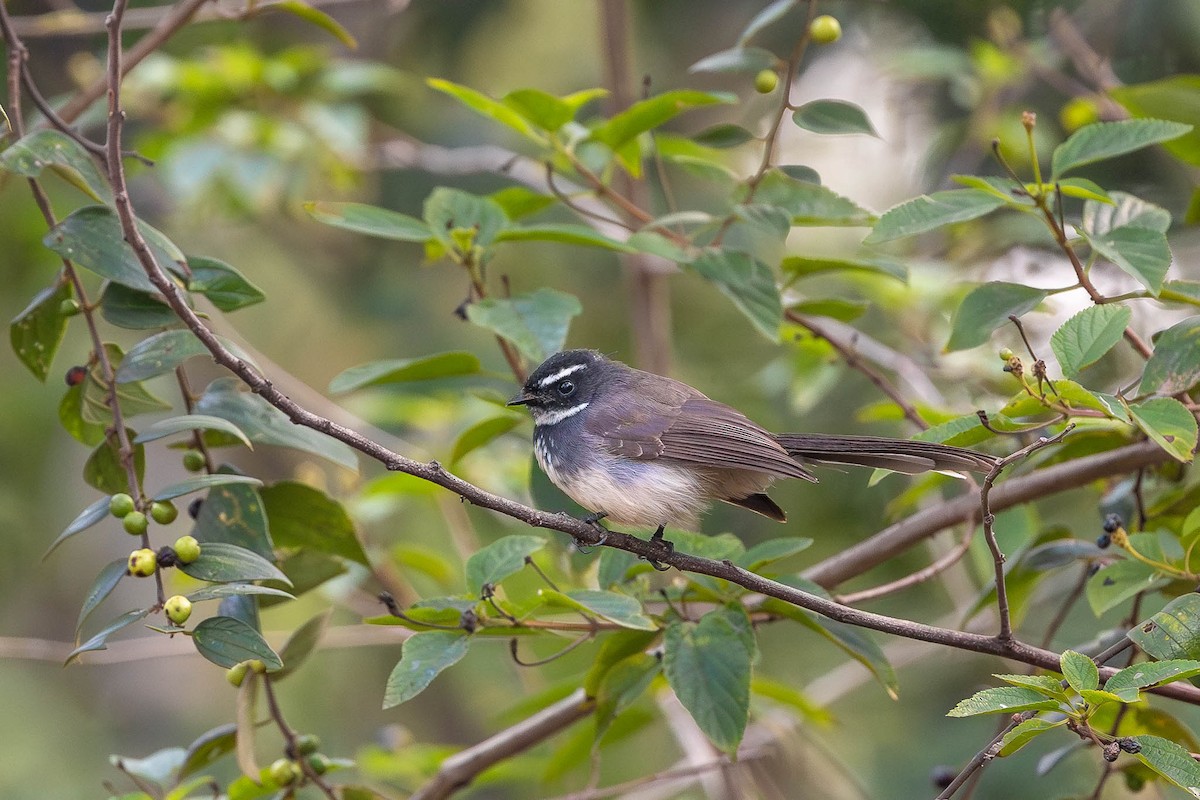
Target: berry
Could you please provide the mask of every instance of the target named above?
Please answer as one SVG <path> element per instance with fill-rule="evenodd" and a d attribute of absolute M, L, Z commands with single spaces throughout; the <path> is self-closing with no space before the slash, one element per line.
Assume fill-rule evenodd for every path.
<path fill-rule="evenodd" d="M 150 510 L 150 516 L 156 523 L 164 525 L 169 524 L 175 520 L 178 515 L 178 511 L 172 502 L 164 502 L 156 501 L 152 503 Z"/>
<path fill-rule="evenodd" d="M 769 69 L 765 69 L 756 74 L 754 85 L 757 92 L 761 94 L 768 94 L 774 91 L 778 84 L 778 76 L 775 71 Z"/>
<path fill-rule="evenodd" d="M 1136 754 L 1141 752 L 1142 746 L 1138 740 L 1132 737 L 1125 737 L 1118 740 L 1118 744 L 1121 750 L 1131 754 Z"/>
<path fill-rule="evenodd" d="M 310 755 L 317 752 L 320 748 L 320 741 L 317 736 L 310 734 L 304 734 L 296 738 L 294 748 L 297 755 Z"/>
<path fill-rule="evenodd" d="M 1107 532 L 1097 537 L 1096 542 L 1097 547 L 1101 549 L 1107 549 L 1111 544 L 1111 537 Z"/>
<path fill-rule="evenodd" d="M 83 366 L 73 366 L 65 373 L 65 382 L 70 387 L 77 386 L 83 382 L 87 376 L 87 368 Z"/>
<path fill-rule="evenodd" d="M 201 553 L 201 548 L 199 543 L 193 536 L 185 535 L 177 539 L 173 546 L 176 557 L 181 564 L 188 564 L 192 563 L 198 559 Z"/>
<path fill-rule="evenodd" d="M 110 496 L 109 511 L 114 517 L 123 518 L 136 510 L 136 505 L 134 500 L 128 493 L 118 493 Z"/>
<path fill-rule="evenodd" d="M 154 574 L 157 568 L 157 555 L 153 550 L 147 549 L 140 549 L 132 552 L 129 557 L 128 562 L 128 571 L 130 575 L 137 577 L 147 577 Z"/>
<path fill-rule="evenodd" d="M 934 787 L 940 789 L 944 789 L 950 786 L 959 773 L 949 765 L 938 765 L 933 768 L 930 775 L 930 780 Z"/>
<path fill-rule="evenodd" d="M 148 520 L 144 513 L 137 511 L 131 511 L 123 517 L 123 526 L 127 533 L 134 535 L 140 535 L 145 534 L 148 528 Z"/>
<path fill-rule="evenodd" d="M 258 659 L 252 659 L 245 662 L 250 670 L 258 674 L 262 674 L 266 672 L 266 666 L 264 662 Z"/>
<path fill-rule="evenodd" d="M 206 460 L 203 454 L 196 450 L 188 450 L 183 454 L 182 461 L 184 468 L 191 472 L 198 472 L 204 469 L 206 465 Z"/>
<path fill-rule="evenodd" d="M 64 317 L 71 317 L 80 313 L 81 307 L 78 301 L 72 298 L 62 300 L 59 307 L 59 314 Z"/>
<path fill-rule="evenodd" d="M 268 769 L 271 780 L 278 786 L 287 786 L 293 783 L 300 775 L 300 771 L 297 765 L 292 761 L 286 758 L 280 758 L 273 762 Z"/>
<path fill-rule="evenodd" d="M 1000 360 L 1007 362 L 1014 358 L 1015 354 L 1010 348 L 1006 347 L 1001 349 L 998 353 Z"/>
<path fill-rule="evenodd" d="M 235 687 L 240 687 L 244 680 L 248 671 L 247 663 L 243 662 L 234 665 L 227 670 L 226 675 L 226 680 Z"/>
<path fill-rule="evenodd" d="M 810 33 L 813 41 L 818 44 L 827 44 L 835 42 L 841 38 L 842 32 L 839 21 L 835 17 L 828 15 L 821 15 L 812 20 L 810 27 Z"/>
<path fill-rule="evenodd" d="M 164 610 L 169 620 L 176 625 L 180 626 L 184 625 L 190 616 L 192 608 L 192 603 L 185 597 L 181 595 L 176 595 L 169 598 L 164 605 Z"/>
<path fill-rule="evenodd" d="M 1103 527 L 1104 532 L 1111 534 L 1115 532 L 1122 527 L 1122 520 L 1119 514 L 1111 513 L 1106 516 Z"/>
<path fill-rule="evenodd" d="M 323 775 L 329 770 L 332 765 L 328 757 L 320 753 L 315 753 L 308 758 L 308 763 L 312 770 L 318 775 Z"/>

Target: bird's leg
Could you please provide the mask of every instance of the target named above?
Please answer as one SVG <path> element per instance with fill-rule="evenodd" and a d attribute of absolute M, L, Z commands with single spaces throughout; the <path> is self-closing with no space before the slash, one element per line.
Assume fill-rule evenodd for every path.
<path fill-rule="evenodd" d="M 607 528 L 600 524 L 601 520 L 608 516 L 607 512 L 600 512 L 589 513 L 579 520 L 596 529 L 600 537 L 599 541 L 592 545 L 585 545 L 576 538 L 575 543 L 578 552 L 585 555 L 593 552 L 594 548 L 601 546 L 606 542 L 609 532 Z"/>
<path fill-rule="evenodd" d="M 674 546 L 672 542 L 664 539 L 664 535 L 665 524 L 659 524 L 655 532 L 649 540 L 650 544 L 662 550 L 665 555 L 671 555 L 674 551 Z M 648 563 L 659 571 L 667 571 L 670 565 L 665 565 L 652 558 L 647 558 Z"/>

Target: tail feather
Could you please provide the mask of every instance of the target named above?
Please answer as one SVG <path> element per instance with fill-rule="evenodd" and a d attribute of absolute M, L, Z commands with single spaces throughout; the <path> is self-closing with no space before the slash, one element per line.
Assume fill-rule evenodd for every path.
<path fill-rule="evenodd" d="M 927 442 L 879 437 L 797 433 L 776 435 L 775 439 L 790 455 L 801 461 L 811 461 L 879 468 L 910 474 L 928 471 L 960 471 L 989 472 L 998 461 L 996 457 L 964 448 Z"/>

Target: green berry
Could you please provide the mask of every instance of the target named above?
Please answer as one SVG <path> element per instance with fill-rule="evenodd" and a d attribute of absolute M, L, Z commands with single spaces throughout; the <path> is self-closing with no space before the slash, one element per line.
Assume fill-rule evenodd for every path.
<path fill-rule="evenodd" d="M 835 17 L 828 15 L 821 15 L 812 20 L 810 27 L 810 33 L 813 41 L 818 44 L 827 44 L 835 42 L 841 38 L 842 33 L 840 23 Z"/>
<path fill-rule="evenodd" d="M 235 687 L 240 687 L 244 680 L 248 671 L 247 663 L 243 662 L 234 665 L 227 670 L 226 675 L 226 680 Z"/>
<path fill-rule="evenodd" d="M 1006 362 L 1011 360 L 1016 354 L 1008 347 L 1004 347 L 999 351 L 998 355 L 1001 360 Z"/>
<path fill-rule="evenodd" d="M 188 450 L 183 455 L 182 459 L 184 468 L 191 472 L 198 472 L 204 469 L 206 465 L 206 460 L 203 454 L 196 450 Z"/>
<path fill-rule="evenodd" d="M 318 737 L 312 734 L 306 734 L 296 737 L 294 749 L 298 755 L 310 755 L 317 752 L 320 748 L 320 741 Z"/>
<path fill-rule="evenodd" d="M 128 559 L 128 571 L 130 575 L 137 577 L 147 577 L 154 574 L 157 568 L 157 555 L 152 549 L 140 549 L 132 552 Z"/>
<path fill-rule="evenodd" d="M 109 511 L 114 517 L 123 518 L 137 508 L 134 500 L 128 493 L 118 493 L 110 496 Z"/>
<path fill-rule="evenodd" d="M 174 504 L 170 502 L 164 502 L 156 501 L 152 503 L 150 510 L 150 516 L 157 524 L 167 525 L 174 521 L 178 515 L 178 511 Z"/>
<path fill-rule="evenodd" d="M 164 610 L 169 620 L 176 625 L 181 626 L 187 621 L 191 614 L 192 608 L 192 602 L 182 595 L 176 595 L 169 598 L 164 605 Z"/>
<path fill-rule="evenodd" d="M 180 564 L 188 564 L 192 563 L 198 559 L 201 553 L 201 548 L 199 543 L 193 536 L 185 535 L 177 539 L 174 544 L 173 548 Z"/>
<path fill-rule="evenodd" d="M 264 662 L 258 659 L 252 659 L 245 662 L 250 670 L 258 674 L 264 674 L 266 671 L 266 666 Z"/>
<path fill-rule="evenodd" d="M 64 317 L 71 317 L 80 313 L 81 307 L 78 301 L 72 298 L 62 300 L 59 307 L 59 314 Z"/>
<path fill-rule="evenodd" d="M 276 786 L 287 786 L 293 783 L 301 774 L 297 764 L 286 758 L 280 758 L 273 762 L 268 769 L 269 776 Z"/>
<path fill-rule="evenodd" d="M 317 775 L 323 775 L 331 768 L 332 764 L 329 758 L 323 754 L 319 753 L 315 753 L 308 758 L 308 764 Z"/>
<path fill-rule="evenodd" d="M 147 532 L 148 526 L 148 520 L 144 513 L 137 511 L 131 511 L 123 517 L 123 527 L 130 535 L 141 535 Z"/>
<path fill-rule="evenodd" d="M 761 94 L 768 94 L 774 91 L 778 84 L 778 74 L 773 70 L 769 69 L 765 69 L 756 74 L 754 83 L 756 91 Z"/>

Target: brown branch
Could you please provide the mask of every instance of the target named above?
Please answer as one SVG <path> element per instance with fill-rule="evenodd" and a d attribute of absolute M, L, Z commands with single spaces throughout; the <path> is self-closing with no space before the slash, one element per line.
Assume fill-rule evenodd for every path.
<path fill-rule="evenodd" d="M 315 770 L 308 758 L 299 753 L 297 747 L 297 736 L 295 732 L 287 722 L 278 703 L 273 685 L 273 681 L 270 675 L 264 675 L 262 681 L 264 688 L 270 715 L 280 732 L 285 742 L 285 753 L 298 765 L 305 777 L 320 789 L 331 800 L 338 800 L 338 796 L 330 785 Z"/>
<path fill-rule="evenodd" d="M 855 592 L 835 596 L 837 602 L 847 605 L 855 605 L 899 592 L 932 579 L 960 561 L 968 551 L 974 535 L 975 526 L 968 526 L 960 540 L 952 549 L 924 568 L 890 582 Z"/>
<path fill-rule="evenodd" d="M 1001 742 L 1004 736 L 1022 722 L 1033 717 L 1036 712 L 1029 711 L 1014 715 L 1011 721 L 983 748 L 973 757 L 953 781 L 937 796 L 936 800 L 949 800 L 976 772 L 980 768 L 987 762 L 995 758 L 999 753 Z"/>

